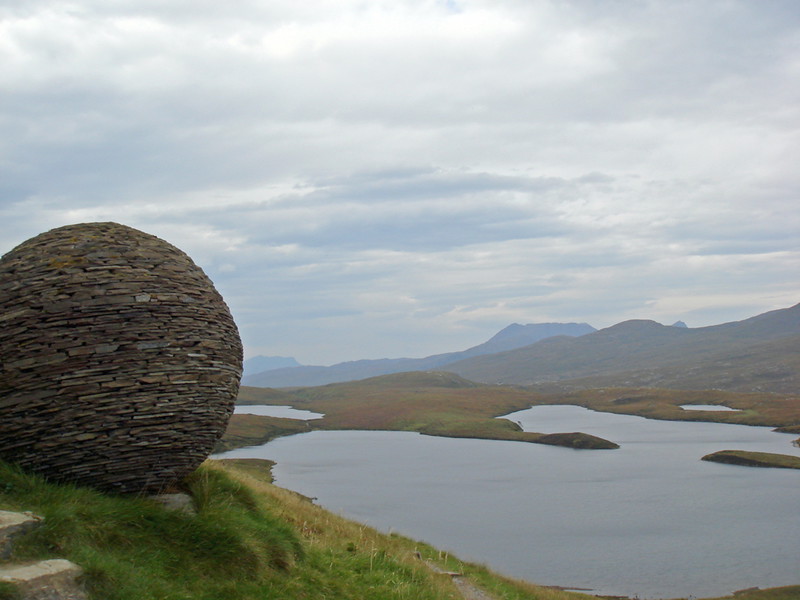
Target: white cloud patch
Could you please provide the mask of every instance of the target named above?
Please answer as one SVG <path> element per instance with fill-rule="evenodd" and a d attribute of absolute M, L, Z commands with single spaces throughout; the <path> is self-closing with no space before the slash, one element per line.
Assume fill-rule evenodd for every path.
<path fill-rule="evenodd" d="M 587 321 L 599 328 L 628 318 L 683 319 L 692 327 L 741 318 L 797 302 L 800 133 L 800 16 L 793 0 L 630 4 L 503 0 L 364 2 L 349 0 L 242 2 L 234 7 L 206 0 L 178 1 L 35 0 L 0 5 L 0 245 L 4 251 L 41 231 L 71 222 L 113 219 L 158 235 L 183 248 L 208 271 L 233 308 L 249 353 L 292 355 L 306 363 L 441 352 L 479 343 L 510 322 Z"/>

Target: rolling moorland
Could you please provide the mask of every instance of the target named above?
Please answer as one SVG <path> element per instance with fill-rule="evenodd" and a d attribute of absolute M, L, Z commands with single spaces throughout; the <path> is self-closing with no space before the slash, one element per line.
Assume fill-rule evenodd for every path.
<path fill-rule="evenodd" d="M 534 400 L 528 391 L 502 386 L 486 386 L 473 383 L 453 374 L 444 372 L 409 372 L 376 377 L 354 382 L 291 390 L 265 390 L 258 388 L 243 388 L 239 397 L 239 404 L 267 404 L 282 403 L 325 414 L 323 418 L 305 422 L 302 426 L 308 429 L 360 429 L 414 431 L 430 435 L 510 440 L 541 443 L 553 443 L 579 448 L 613 449 L 617 445 L 586 434 L 570 433 L 568 440 L 537 433 L 523 432 L 516 423 L 493 417 L 530 406 Z M 246 415 L 235 415 L 223 442 L 239 432 L 238 424 Z"/>
<path fill-rule="evenodd" d="M 245 405 L 287 405 L 300 409 L 323 413 L 324 417 L 308 421 L 243 414 L 234 414 L 225 434 L 217 447 L 218 451 L 263 443 L 275 437 L 319 429 L 338 430 L 344 429 L 414 431 L 429 435 L 505 440 L 556 445 L 585 450 L 612 450 L 618 446 L 615 442 L 578 432 L 525 432 L 514 422 L 496 417 L 536 405 L 576 405 L 604 412 L 632 414 L 654 419 L 719 422 L 736 424 L 771 426 L 788 433 L 800 433 L 800 403 L 796 396 L 770 393 L 748 393 L 713 390 L 690 391 L 647 388 L 613 388 L 552 392 L 539 392 L 525 387 L 477 384 L 448 372 L 412 372 L 381 376 L 364 380 L 316 387 L 279 390 L 264 388 L 242 387 L 237 403 Z M 738 409 L 730 412 L 685 410 L 680 407 L 686 404 L 718 405 Z M 796 462 L 783 455 L 774 455 L 773 466 L 797 468 Z M 743 458 L 738 464 L 756 464 Z M 763 466 L 765 456 L 757 463 Z"/>

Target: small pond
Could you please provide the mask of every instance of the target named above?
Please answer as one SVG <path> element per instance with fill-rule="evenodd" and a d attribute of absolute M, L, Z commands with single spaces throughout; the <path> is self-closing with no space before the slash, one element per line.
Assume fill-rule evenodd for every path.
<path fill-rule="evenodd" d="M 303 420 L 310 420 L 324 417 L 324 414 L 305 410 L 296 409 L 289 406 L 273 405 L 236 405 L 234 412 L 236 414 L 248 414 Z"/>
<path fill-rule="evenodd" d="M 733 412 L 740 412 L 739 409 L 736 409 L 725 406 L 719 405 L 706 405 L 691 404 L 687 405 L 682 405 L 679 407 L 685 410 L 708 411 Z"/>

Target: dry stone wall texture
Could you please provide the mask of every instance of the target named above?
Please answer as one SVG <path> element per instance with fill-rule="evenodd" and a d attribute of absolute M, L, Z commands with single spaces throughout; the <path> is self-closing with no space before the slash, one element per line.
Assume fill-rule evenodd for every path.
<path fill-rule="evenodd" d="M 57 228 L 26 241 L 0 259 L 0 457 L 52 478 L 119 492 L 149 492 L 163 490 L 193 470 L 207 457 L 227 426 L 238 390 L 242 365 L 242 348 L 237 328 L 224 301 L 206 275 L 186 254 L 159 238 L 116 223 L 88 223 Z"/>

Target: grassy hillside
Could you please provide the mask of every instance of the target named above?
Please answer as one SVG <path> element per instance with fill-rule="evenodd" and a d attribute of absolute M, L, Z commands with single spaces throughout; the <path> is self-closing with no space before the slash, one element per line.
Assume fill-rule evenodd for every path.
<path fill-rule="evenodd" d="M 791 394 L 800 392 L 800 334 L 788 337 L 749 345 L 745 348 L 692 358 L 676 365 L 647 368 L 559 381 L 557 387 L 564 389 L 587 389 L 611 386 L 617 387 L 626 386 L 665 388 L 685 390 L 721 389 L 743 392 L 769 392 L 783 394 Z"/>
<path fill-rule="evenodd" d="M 50 484 L 0 461 L 0 509 L 32 511 L 45 517 L 45 525 L 17 542 L 13 561 L 66 557 L 86 570 L 86 585 L 92 599 L 115 600 L 243 600 L 328 598 L 335 599 L 408 599 L 454 600 L 461 597 L 450 577 L 435 573 L 424 561 L 429 561 L 445 571 L 463 571 L 473 584 L 492 593 L 493 597 L 520 600 L 579 600 L 585 596 L 547 589 L 497 576 L 483 567 L 463 563 L 424 544 L 395 535 L 386 535 L 326 512 L 303 497 L 270 485 L 263 469 L 252 463 L 224 465 L 211 461 L 186 480 L 185 487 L 197 503 L 198 515 L 171 512 L 145 497 L 110 496 L 85 488 Z M 11 595 L 0 590 L 0 599 Z"/>

